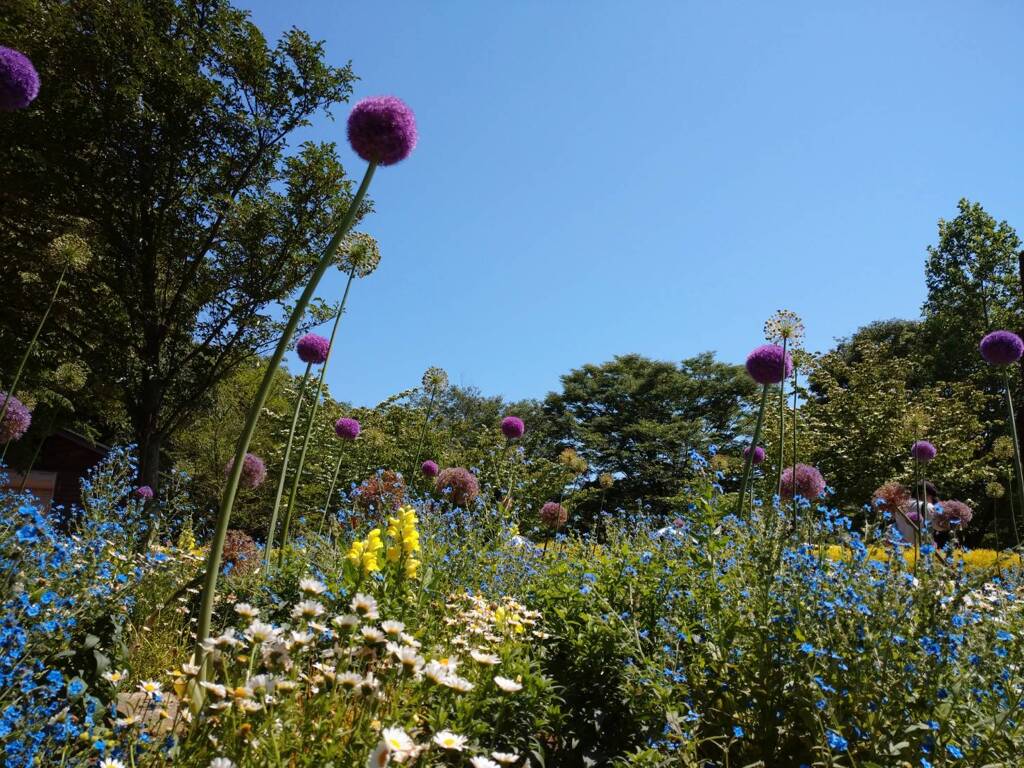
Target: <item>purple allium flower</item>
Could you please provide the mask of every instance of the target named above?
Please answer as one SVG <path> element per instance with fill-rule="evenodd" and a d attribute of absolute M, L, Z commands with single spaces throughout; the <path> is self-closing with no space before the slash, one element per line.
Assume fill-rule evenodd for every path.
<path fill-rule="evenodd" d="M 933 460 L 936 456 L 937 450 L 933 444 L 928 441 L 923 440 L 913 443 L 910 450 L 911 456 L 920 463 L 927 463 Z"/>
<path fill-rule="evenodd" d="M 505 437 L 510 440 L 521 438 L 525 431 L 525 425 L 522 419 L 515 416 L 507 416 L 501 420 L 501 430 Z"/>
<path fill-rule="evenodd" d="M 31 61 L 23 54 L 15 49 L 0 46 L 0 111 L 13 111 L 25 108 L 37 97 L 40 86 L 40 79 Z"/>
<path fill-rule="evenodd" d="M 568 514 L 565 508 L 560 504 L 556 502 L 547 502 L 542 507 L 540 514 L 540 518 L 543 524 L 549 528 L 556 530 L 560 528 L 567 522 Z"/>
<path fill-rule="evenodd" d="M 804 464 L 797 464 L 795 468 L 796 472 L 795 493 L 809 500 L 813 500 L 819 497 L 825 489 L 826 482 L 818 469 Z M 781 483 L 781 495 L 785 498 L 794 498 L 794 467 L 788 467 L 782 472 Z"/>
<path fill-rule="evenodd" d="M 437 493 L 447 496 L 453 505 L 460 507 L 466 507 L 474 501 L 479 494 L 479 484 L 474 474 L 466 469 L 461 467 L 445 468 L 440 472 L 435 483 L 435 489 Z"/>
<path fill-rule="evenodd" d="M 343 417 L 338 419 L 335 423 L 335 432 L 338 437 L 347 440 L 355 440 L 361 432 L 361 425 L 356 419 Z"/>
<path fill-rule="evenodd" d="M 17 398 L 11 395 L 7 404 L 7 408 L 0 426 L 0 443 L 19 440 L 28 429 L 31 423 L 31 411 Z M 0 408 L 3 408 L 4 401 L 8 399 L 7 393 L 0 390 Z"/>
<path fill-rule="evenodd" d="M 996 330 L 984 336 L 979 345 L 981 355 L 987 362 L 993 365 L 1009 365 L 1019 360 L 1024 354 L 1024 340 L 1014 333 L 1006 330 Z"/>
<path fill-rule="evenodd" d="M 135 489 L 134 493 L 137 497 L 148 500 L 154 498 L 154 493 L 151 487 L 147 485 L 143 485 Z"/>
<path fill-rule="evenodd" d="M 758 465 L 764 462 L 766 455 L 765 449 L 759 445 L 757 446 L 753 446 L 753 453 L 751 461 L 753 465 Z M 751 446 L 747 446 L 743 451 L 744 458 L 750 457 L 751 453 Z"/>
<path fill-rule="evenodd" d="M 421 470 L 424 475 L 431 478 L 436 477 L 439 472 L 438 464 L 432 460 L 426 460 L 421 465 Z"/>
<path fill-rule="evenodd" d="M 363 99 L 355 105 L 348 119 L 348 139 L 355 152 L 364 160 L 385 166 L 394 164 L 406 158 L 416 146 L 418 136 L 415 117 L 411 109 L 401 100 L 391 95 Z"/>
<path fill-rule="evenodd" d="M 261 485 L 266 477 L 266 468 L 263 460 L 257 455 L 250 453 L 246 453 L 244 458 L 240 480 L 241 486 L 252 489 Z M 225 468 L 225 474 L 229 474 L 233 471 L 234 465 L 234 458 L 231 458 Z"/>
<path fill-rule="evenodd" d="M 746 369 L 750 376 L 757 382 L 764 385 L 779 383 L 792 373 L 793 366 L 792 359 L 788 351 L 784 351 L 781 346 L 773 344 L 767 344 L 758 347 L 749 354 L 746 363 Z"/>
<path fill-rule="evenodd" d="M 953 500 L 943 501 L 937 506 L 932 522 L 936 531 L 948 531 L 952 528 L 961 528 L 970 523 L 973 517 L 973 510 L 965 503 Z"/>
<path fill-rule="evenodd" d="M 323 364 L 327 359 L 330 346 L 330 341 L 326 338 L 314 333 L 308 333 L 300 338 L 296 344 L 296 351 L 302 362 L 316 364 Z"/>

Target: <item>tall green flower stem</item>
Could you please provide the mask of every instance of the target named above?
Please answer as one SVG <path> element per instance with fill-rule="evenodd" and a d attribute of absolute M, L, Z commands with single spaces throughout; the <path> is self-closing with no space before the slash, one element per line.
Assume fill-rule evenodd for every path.
<path fill-rule="evenodd" d="M 301 383 L 297 391 L 290 429 L 281 468 L 271 517 L 266 538 L 264 570 L 269 575 L 271 553 L 276 534 L 276 530 L 279 511 L 290 460 L 295 434 L 308 380 L 311 372 L 312 363 L 308 363 L 306 367 Z"/>
<path fill-rule="evenodd" d="M 775 487 L 775 491 L 781 499 L 782 481 L 782 470 L 784 458 L 784 433 L 786 409 L 785 386 L 785 363 L 787 352 L 787 348 L 788 338 L 783 337 L 782 342 L 783 376 L 779 383 L 779 426 L 777 471 Z"/>
<path fill-rule="evenodd" d="M 1020 449 L 1020 442 L 1016 422 L 1008 371 L 1004 369 L 1004 382 L 1009 421 L 1012 435 L 1014 451 L 1014 465 L 1019 496 L 1021 503 L 1021 509 L 1024 509 L 1024 468 L 1022 464 Z M 1020 539 L 1015 520 L 1013 520 L 1014 534 L 1017 547 L 1020 548 Z"/>
<path fill-rule="evenodd" d="M 70 264 L 66 263 L 55 286 L 46 309 L 30 341 L 21 358 L 12 382 L 0 406 L 0 422 L 2 422 L 8 408 L 9 401 L 15 394 L 26 364 L 38 340 L 40 334 L 51 312 L 59 292 L 63 285 Z"/>
<path fill-rule="evenodd" d="M 58 414 L 56 408 L 51 415 L 47 426 L 43 433 L 42 437 L 38 442 L 32 457 L 22 477 L 18 490 L 19 493 L 25 490 L 30 474 L 39 458 L 43 447 L 47 439 L 51 434 L 55 425 Z"/>
<path fill-rule="evenodd" d="M 742 515 L 745 508 L 744 504 L 752 472 L 754 448 L 757 446 L 762 427 L 769 386 L 768 384 L 764 384 L 755 427 L 749 450 L 745 459 L 743 477 L 736 512 L 737 517 Z"/>
<path fill-rule="evenodd" d="M 794 363 L 793 372 L 793 397 L 792 420 L 792 443 L 793 447 L 792 464 L 792 476 L 794 480 L 794 492 L 796 474 L 798 441 L 797 434 L 798 382 L 798 369 Z M 798 504 L 795 491 L 793 497 L 793 526 L 796 527 L 798 518 Z M 781 481 L 780 483 L 780 494 L 781 492 Z"/>
<path fill-rule="evenodd" d="M 344 454 L 340 455 L 336 464 L 331 483 L 329 492 L 326 500 L 320 525 L 318 531 L 318 537 L 322 531 L 324 525 L 329 511 L 330 504 L 334 494 L 338 478 L 340 474 Z"/>
<path fill-rule="evenodd" d="M 423 444 L 425 440 L 436 395 L 436 389 L 432 387 L 428 403 L 423 426 L 420 433 L 409 476 L 410 483 L 417 476 L 416 474 L 420 460 Z"/>
<path fill-rule="evenodd" d="M 245 457 L 254 434 L 260 414 L 269 394 L 277 370 L 295 332 L 323 276 L 332 264 L 338 248 L 354 222 L 359 208 L 367 192 L 377 164 L 371 161 L 353 199 L 335 234 L 331 239 L 310 280 L 295 306 L 273 354 L 269 361 L 262 381 L 248 412 L 236 449 L 233 465 L 225 487 L 207 560 L 197 628 L 195 658 L 199 662 L 200 672 L 192 686 L 192 706 L 197 712 L 202 702 L 202 690 L 196 683 L 205 679 L 207 658 L 202 643 L 208 638 L 210 629 L 223 548 L 241 478 Z"/>
<path fill-rule="evenodd" d="M 316 390 L 312 402 L 306 431 L 304 436 L 297 467 L 293 479 L 285 514 L 281 539 L 281 547 L 278 557 L 280 565 L 283 560 L 284 548 L 288 542 L 291 521 L 300 481 L 318 411 L 332 349 L 354 277 L 355 267 L 350 269 L 342 299 L 335 317 L 329 341 L 327 354 L 322 366 Z"/>

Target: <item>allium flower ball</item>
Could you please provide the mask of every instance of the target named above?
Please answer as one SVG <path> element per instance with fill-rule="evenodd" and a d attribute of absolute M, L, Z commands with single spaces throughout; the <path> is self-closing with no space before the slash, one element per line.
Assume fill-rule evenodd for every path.
<path fill-rule="evenodd" d="M 875 490 L 872 500 L 874 508 L 892 515 L 896 515 L 897 511 L 905 508 L 911 499 L 911 495 L 908 489 L 900 483 L 893 481 L 885 484 Z"/>
<path fill-rule="evenodd" d="M 565 508 L 560 504 L 556 502 L 547 502 L 543 506 L 540 512 L 540 518 L 543 524 L 549 528 L 556 530 L 560 528 L 567 522 L 568 514 Z"/>
<path fill-rule="evenodd" d="M 948 531 L 954 528 L 961 528 L 970 523 L 973 517 L 973 511 L 969 505 L 959 501 L 943 501 L 936 507 L 936 511 L 932 521 L 933 527 L 938 531 Z"/>
<path fill-rule="evenodd" d="M 259 555 L 259 550 L 254 540 L 245 532 L 235 529 L 229 529 L 226 534 L 222 555 L 224 565 L 230 569 L 228 574 L 235 575 L 241 575 L 252 572 L 258 568 L 260 560 Z"/>
<path fill-rule="evenodd" d="M 364 278 L 373 273 L 379 264 L 381 256 L 378 243 L 373 237 L 365 233 L 353 232 L 348 235 L 338 252 L 337 263 L 341 270 L 358 278 Z"/>
<path fill-rule="evenodd" d="M 136 488 L 134 492 L 137 497 L 148 500 L 154 498 L 154 493 L 151 487 L 147 485 L 143 485 L 137 488 Z"/>
<path fill-rule="evenodd" d="M 782 472 L 781 483 L 782 498 L 792 499 L 795 494 L 810 500 L 818 498 L 826 488 L 826 482 L 818 469 L 804 464 L 797 464 L 795 468 L 795 490 L 794 486 L 794 467 L 788 467 Z"/>
<path fill-rule="evenodd" d="M 615 481 L 613 476 L 609 473 L 601 473 L 598 477 L 598 484 L 603 490 L 607 490 L 613 487 Z"/>
<path fill-rule="evenodd" d="M 757 382 L 764 385 L 779 383 L 792 373 L 793 365 L 791 355 L 776 344 L 767 344 L 758 347 L 749 354 L 746 363 L 746 369 L 750 376 Z"/>
<path fill-rule="evenodd" d="M 435 489 L 438 494 L 446 495 L 453 505 L 460 507 L 466 507 L 474 501 L 479 494 L 479 484 L 474 474 L 465 468 L 456 467 L 443 469 L 438 476 L 435 485 Z"/>
<path fill-rule="evenodd" d="M 936 457 L 937 451 L 934 445 L 928 441 L 922 440 L 914 443 L 911 447 L 910 454 L 918 463 L 927 463 L 931 461 Z"/>
<path fill-rule="evenodd" d="M 6 411 L 0 426 L 0 444 L 20 439 L 28 429 L 31 423 L 31 410 L 16 397 L 10 395 Z M 6 392 L 0 391 L 0 410 L 8 396 Z"/>
<path fill-rule="evenodd" d="M 37 97 L 40 87 L 40 79 L 31 61 L 23 53 L 11 48 L 0 46 L 0 111 L 15 111 L 26 107 Z"/>
<path fill-rule="evenodd" d="M 501 420 L 501 430 L 505 437 L 510 440 L 521 438 L 525 431 L 525 425 L 522 419 L 515 416 L 507 416 Z"/>
<path fill-rule="evenodd" d="M 355 105 L 348 119 L 348 139 L 355 152 L 364 160 L 385 166 L 395 164 L 406 158 L 416 146 L 418 136 L 415 117 L 411 109 L 401 100 L 391 95 L 363 99 Z"/>
<path fill-rule="evenodd" d="M 426 460 L 421 465 L 421 472 L 427 477 L 433 478 L 437 476 L 439 472 L 438 464 L 432 460 Z"/>
<path fill-rule="evenodd" d="M 361 428 L 360 423 L 355 419 L 343 417 L 338 419 L 335 423 L 335 432 L 338 437 L 347 440 L 354 440 L 360 434 Z"/>
<path fill-rule="evenodd" d="M 440 367 L 432 366 L 425 371 L 420 382 L 426 391 L 431 392 L 439 392 L 447 388 L 449 383 L 448 377 L 445 371 Z"/>
<path fill-rule="evenodd" d="M 751 458 L 751 463 L 754 465 L 758 465 L 764 462 L 766 455 L 766 451 L 762 446 L 758 445 L 759 446 L 747 446 L 743 451 L 744 458 Z"/>
<path fill-rule="evenodd" d="M 92 252 L 88 242 L 83 238 L 74 234 L 64 234 L 54 239 L 49 246 L 49 255 L 54 264 L 62 268 L 66 265 L 75 270 L 81 270 L 88 266 L 92 258 Z"/>
<path fill-rule="evenodd" d="M 982 357 L 990 364 L 999 366 L 1012 364 L 1020 359 L 1024 353 L 1024 340 L 1014 333 L 1006 330 L 998 330 L 985 335 L 978 346 Z"/>
<path fill-rule="evenodd" d="M 262 459 L 257 455 L 250 453 L 246 453 L 244 458 L 240 480 L 240 484 L 244 487 L 252 489 L 257 487 L 262 484 L 266 477 L 266 468 Z M 225 467 L 225 474 L 229 474 L 233 471 L 234 465 L 234 458 L 232 458 Z"/>
<path fill-rule="evenodd" d="M 296 345 L 296 351 L 300 359 L 304 362 L 319 365 L 324 363 L 327 359 L 330 346 L 330 341 L 326 338 L 314 333 L 308 333 L 300 338 Z"/>

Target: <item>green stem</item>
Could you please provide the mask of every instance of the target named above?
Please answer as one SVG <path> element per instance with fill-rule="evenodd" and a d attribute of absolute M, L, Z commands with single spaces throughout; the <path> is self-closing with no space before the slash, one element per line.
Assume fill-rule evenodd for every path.
<path fill-rule="evenodd" d="M 20 361 L 13 380 L 0 406 L 0 422 L 1 424 L 7 411 L 10 398 L 15 395 L 25 366 L 37 342 L 39 336 L 48 318 L 65 278 L 69 265 L 65 265 L 53 291 L 48 305 Z"/>
<path fill-rule="evenodd" d="M 416 475 L 424 441 L 426 436 L 432 411 L 434 401 L 436 394 L 436 390 L 432 388 L 426 412 L 424 424 L 420 434 L 409 477 L 409 483 L 412 483 Z"/>
<path fill-rule="evenodd" d="M 209 635 L 222 552 L 241 477 L 245 455 L 253 437 L 258 420 L 274 380 L 279 365 L 323 275 L 332 264 L 338 248 L 352 226 L 376 169 L 376 163 L 371 162 L 353 199 L 291 315 L 268 365 L 259 389 L 247 415 L 237 446 L 232 470 L 225 487 L 207 560 L 197 628 L 195 657 L 200 666 L 200 672 L 194 683 L 205 680 L 207 658 L 201 644 Z M 192 705 L 197 712 L 202 703 L 202 688 L 193 684 Z"/>
<path fill-rule="evenodd" d="M 46 429 L 43 434 L 42 438 L 38 443 L 30 462 L 22 477 L 18 490 L 19 494 L 24 491 L 28 481 L 29 476 L 40 454 L 46 440 L 51 433 L 55 424 L 57 416 L 57 412 L 55 409 L 51 416 Z"/>
<path fill-rule="evenodd" d="M 344 453 L 338 458 L 324 509 L 322 518 L 318 532 L 319 537 L 328 514 L 330 505 L 340 472 Z"/>
<path fill-rule="evenodd" d="M 1024 509 L 1024 468 L 1022 468 L 1022 462 L 1020 450 L 1020 443 L 1016 424 L 1008 371 L 1004 369 L 1004 380 L 1006 399 L 1014 449 L 1014 464 L 1016 475 L 1018 493 L 1020 494 L 1021 508 Z M 1019 533 L 1014 519 L 1014 534 L 1017 547 L 1020 547 Z"/>
<path fill-rule="evenodd" d="M 785 373 L 779 383 L 779 402 L 780 404 L 779 423 L 777 473 L 775 490 L 781 501 L 782 479 L 782 470 L 784 459 L 784 432 L 786 404 L 785 401 Z M 782 366 L 784 371 L 788 339 L 784 337 L 782 341 L 783 361 Z"/>
<path fill-rule="evenodd" d="M 793 376 L 793 403 L 792 426 L 793 451 L 792 462 L 792 476 L 794 480 L 794 490 L 795 484 L 797 460 L 797 450 L 798 446 L 797 437 L 797 419 L 798 397 L 797 391 L 798 383 L 798 370 L 794 363 Z M 798 519 L 798 503 L 795 492 L 793 498 L 793 526 L 796 527 Z"/>
<path fill-rule="evenodd" d="M 342 317 L 354 276 L 354 267 L 349 273 L 342 299 L 335 317 L 329 342 L 328 351 L 321 370 L 316 391 L 313 398 L 306 431 L 304 436 L 297 467 L 294 475 L 286 509 L 281 540 L 281 552 L 279 552 L 279 562 L 283 557 L 283 548 L 287 545 L 294 506 L 303 469 L 317 415 L 331 353 L 340 321 Z"/>
<path fill-rule="evenodd" d="M 310 362 L 306 367 L 300 386 L 297 391 L 289 433 L 275 496 L 274 504 L 266 538 L 264 570 L 265 574 L 269 574 L 272 547 L 276 536 L 277 521 L 285 482 L 290 461 L 290 457 L 300 412 L 312 366 Z"/>
<path fill-rule="evenodd" d="M 744 463 L 744 471 L 740 494 L 736 511 L 738 517 L 743 514 L 746 494 L 752 471 L 752 463 L 754 451 L 758 443 L 762 426 L 769 385 L 765 384 L 763 387 L 760 405 L 751 444 Z"/>

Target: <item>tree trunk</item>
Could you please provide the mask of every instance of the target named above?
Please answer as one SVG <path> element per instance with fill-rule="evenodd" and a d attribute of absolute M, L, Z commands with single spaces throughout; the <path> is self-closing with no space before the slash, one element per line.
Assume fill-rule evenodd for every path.
<path fill-rule="evenodd" d="M 160 455 L 163 438 L 161 431 L 144 429 L 137 436 L 139 459 L 139 485 L 149 485 L 156 495 L 159 489 Z"/>

